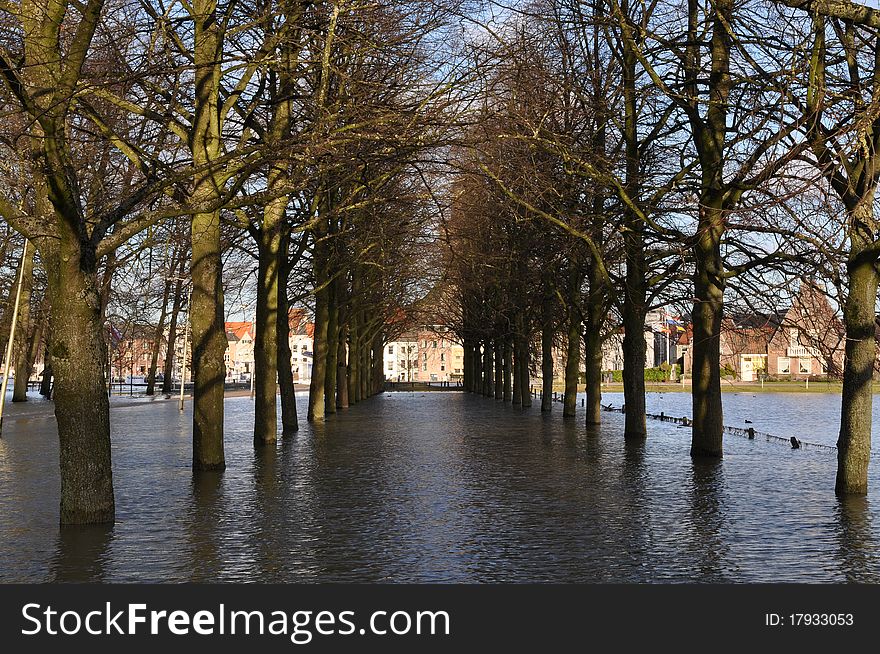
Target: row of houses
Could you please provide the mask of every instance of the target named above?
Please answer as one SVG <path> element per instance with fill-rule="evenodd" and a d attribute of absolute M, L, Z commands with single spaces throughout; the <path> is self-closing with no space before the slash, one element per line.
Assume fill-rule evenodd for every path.
<path fill-rule="evenodd" d="M 845 337 L 843 327 L 827 297 L 812 284 L 803 283 L 790 306 L 769 313 L 753 312 L 731 314 L 723 320 L 721 339 L 721 365 L 724 376 L 754 382 L 762 378 L 801 379 L 839 375 L 843 365 Z M 442 326 L 428 325 L 404 332 L 385 344 L 383 352 L 384 378 L 389 381 L 459 382 L 463 379 L 464 350 L 451 331 Z M 692 376 L 693 329 L 661 310 L 648 313 L 644 328 L 647 354 L 645 367 L 654 368 L 674 363 L 685 376 Z M 147 376 L 154 348 L 155 327 L 146 326 L 142 328 L 130 327 L 124 335 L 111 328 L 109 333 L 112 373 L 116 381 Z M 253 321 L 226 322 L 227 349 L 225 355 L 228 381 L 249 381 L 253 372 L 255 331 Z M 309 382 L 312 373 L 314 325 L 303 308 L 290 311 L 290 344 L 293 374 L 296 381 Z M 616 330 L 606 341 L 603 352 L 603 371 L 617 371 L 623 368 L 622 330 Z M 183 338 L 176 338 L 173 377 L 179 379 L 179 362 L 183 360 Z M 554 369 L 561 376 L 564 364 L 564 355 L 559 351 L 554 354 Z M 166 346 L 164 337 L 159 347 L 159 371 L 163 366 Z M 43 364 L 39 361 L 33 378 L 39 378 Z M 540 359 L 537 355 L 534 369 L 540 372 Z"/>
<path fill-rule="evenodd" d="M 721 365 L 724 376 L 754 382 L 762 378 L 801 379 L 839 375 L 843 364 L 844 330 L 825 294 L 811 284 L 803 283 L 790 306 L 770 313 L 753 312 L 732 314 L 723 320 L 721 340 Z M 384 345 L 383 366 L 385 380 L 392 381 L 459 382 L 463 376 L 463 347 L 448 329 L 435 325 L 406 331 Z M 646 367 L 660 367 L 666 364 L 678 364 L 677 370 L 689 377 L 692 373 L 692 328 L 662 310 L 647 314 L 644 330 L 646 345 Z M 227 380 L 248 381 L 253 371 L 254 323 L 250 321 L 226 322 L 228 347 L 226 352 Z M 290 345 L 294 378 L 298 381 L 310 381 L 313 362 L 313 342 L 314 324 L 308 321 L 305 309 L 294 309 L 290 315 Z M 117 344 L 115 359 L 121 376 L 147 374 L 153 345 L 147 338 L 134 338 Z M 603 351 L 603 371 L 615 371 L 623 368 L 623 330 L 616 330 L 606 341 Z M 565 358 L 561 351 L 555 353 L 555 370 L 561 375 Z M 178 338 L 176 360 L 182 357 L 182 341 Z M 540 370 L 539 357 L 535 367 Z"/>

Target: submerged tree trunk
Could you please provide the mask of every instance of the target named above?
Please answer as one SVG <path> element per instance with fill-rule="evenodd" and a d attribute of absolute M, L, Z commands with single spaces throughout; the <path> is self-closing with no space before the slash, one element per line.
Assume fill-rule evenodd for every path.
<path fill-rule="evenodd" d="M 474 355 L 474 347 L 472 342 L 468 339 L 464 339 L 463 348 L 463 380 L 464 390 L 467 392 L 473 392 L 473 374 L 472 363 Z"/>
<path fill-rule="evenodd" d="M 696 267 L 694 275 L 695 298 L 692 316 L 693 330 L 692 354 L 693 358 L 692 388 L 693 410 L 693 425 L 691 455 L 703 457 L 722 457 L 723 424 L 720 376 L 720 333 L 722 320 L 724 283 L 723 266 L 720 250 L 721 235 L 723 231 L 723 216 L 720 208 L 704 204 L 701 208 L 699 236 L 695 248 L 695 259 Z"/>
<path fill-rule="evenodd" d="M 867 493 L 871 441 L 874 367 L 877 357 L 875 308 L 877 300 L 879 278 L 875 259 L 868 250 L 869 242 L 854 228 L 847 267 L 849 287 L 843 310 L 846 339 L 842 396 L 841 423 L 838 442 L 838 466 L 835 489 L 838 495 Z M 866 201 L 856 209 L 855 223 L 862 225 L 870 224 L 873 218 L 871 203 Z"/>
<path fill-rule="evenodd" d="M 494 398 L 494 372 L 493 349 L 491 340 L 487 339 L 484 345 L 484 395 L 490 398 Z"/>
<path fill-rule="evenodd" d="M 31 298 L 33 286 L 33 274 L 35 251 L 35 247 L 28 247 L 26 256 L 21 260 L 19 273 L 22 280 L 21 293 L 16 333 L 15 355 L 15 375 L 12 402 L 22 402 L 27 401 L 27 386 L 32 370 L 32 364 L 30 353 L 32 346 L 28 335 L 31 330 Z"/>
<path fill-rule="evenodd" d="M 541 364 L 542 374 L 542 390 L 541 411 L 552 411 L 553 379 L 554 370 L 553 361 L 553 333 L 548 321 L 550 320 L 546 319 L 542 330 L 542 360 Z"/>
<path fill-rule="evenodd" d="M 55 384 L 55 409 L 60 443 L 59 456 L 61 484 L 60 520 L 62 524 L 108 523 L 115 519 L 115 507 L 112 478 L 109 406 L 105 380 L 106 350 L 104 341 L 97 273 L 96 255 L 90 244 L 80 244 L 78 234 L 64 233 L 58 244 L 41 243 L 40 249 L 48 279 L 48 291 L 51 308 L 51 353 Z"/>
<path fill-rule="evenodd" d="M 336 344 L 337 377 L 336 382 L 336 408 L 349 408 L 349 387 L 346 345 L 348 326 L 348 303 L 345 275 L 340 275 L 336 281 L 336 293 L 339 315 L 339 327 L 337 331 Z"/>
<path fill-rule="evenodd" d="M 53 380 L 51 353 L 51 332 L 45 339 L 43 359 L 44 363 L 43 373 L 40 386 L 40 395 L 47 399 L 51 399 L 52 393 L 52 378 Z"/>
<path fill-rule="evenodd" d="M 587 425 L 597 425 L 601 423 L 601 400 L 602 334 L 606 316 L 607 288 L 599 274 L 598 267 L 595 262 L 591 262 L 588 273 L 589 291 L 586 304 L 583 339 L 584 343 L 585 380 L 586 387 L 585 412 L 585 421 Z"/>
<path fill-rule="evenodd" d="M 193 418 L 193 468 L 197 470 L 225 470 L 225 458 L 223 436 L 224 398 L 226 369 L 224 358 L 227 345 L 224 320 L 219 212 L 205 214 L 194 214 L 192 221 L 192 256 L 191 273 L 193 286 L 189 314 L 192 334 Z M 182 361 L 181 371 L 185 370 L 186 362 Z"/>
<path fill-rule="evenodd" d="M 624 435 L 625 439 L 638 440 L 647 438 L 645 385 L 646 351 L 647 345 L 645 339 L 646 295 L 644 265 L 644 254 L 640 246 L 632 245 L 632 251 L 627 252 L 627 265 L 626 286 L 622 311 L 624 334 L 622 347 L 623 353 L 623 380 L 624 402 L 626 407 Z"/>
<path fill-rule="evenodd" d="M 335 280 L 328 284 L 328 318 L 327 337 L 328 341 L 325 380 L 325 389 L 324 394 L 326 414 L 335 414 L 336 408 L 338 361 L 339 314 Z"/>
<path fill-rule="evenodd" d="M 565 388 L 563 417 L 571 417 L 576 415 L 577 392 L 579 377 L 581 345 L 580 331 L 581 327 L 580 313 L 573 307 L 569 315 L 567 335 L 567 345 L 565 369 Z"/>
<path fill-rule="evenodd" d="M 494 357 L 495 361 L 494 372 L 494 398 L 499 401 L 504 399 L 503 372 L 504 367 L 503 352 L 503 344 L 501 338 L 496 338 L 494 342 Z"/>
<path fill-rule="evenodd" d="M 513 349 L 509 336 L 503 340 L 503 402 L 513 402 Z"/>
<path fill-rule="evenodd" d="M 512 404 L 515 406 L 522 406 L 522 396 L 521 373 L 522 360 L 518 337 L 514 336 L 512 340 L 511 350 L 512 360 Z"/>
<path fill-rule="evenodd" d="M 192 250 L 191 273 L 192 286 L 189 316 L 192 333 L 193 419 L 193 469 L 198 470 L 225 470 L 224 435 L 224 388 L 226 372 L 224 357 L 228 345 L 226 337 L 222 275 L 221 229 L 220 210 L 195 212 L 191 219 L 191 244 Z M 219 95 L 222 72 L 219 53 L 223 50 L 223 28 L 216 16 L 216 0 L 193 0 L 193 55 L 195 67 L 195 92 L 192 128 L 190 132 L 190 147 L 195 168 L 203 170 L 195 177 L 191 199 L 196 207 L 205 207 L 220 202 L 226 180 L 219 171 L 211 168 L 221 156 L 222 128 L 221 101 Z M 185 369 L 186 362 L 181 362 L 181 371 Z"/>
<path fill-rule="evenodd" d="M 287 243 L 285 238 L 279 255 L 280 259 L 279 270 L 277 328 L 278 345 L 277 350 L 277 366 L 281 405 L 282 434 L 287 435 L 297 431 L 299 427 L 292 366 L 292 353 L 290 347 L 290 310 L 287 285 L 289 277 L 290 269 L 287 252 Z"/>
<path fill-rule="evenodd" d="M 151 356 L 150 365 L 147 377 L 146 395 L 151 396 L 155 394 L 155 386 L 158 369 L 159 355 L 162 340 L 164 333 L 165 323 L 168 317 L 168 304 L 172 289 L 174 283 L 172 279 L 165 279 L 160 315 L 153 337 L 153 345 L 151 349 Z"/>
<path fill-rule="evenodd" d="M 256 446 L 270 445 L 277 440 L 277 388 L 279 355 L 278 350 L 280 342 L 278 330 L 281 317 L 279 313 L 279 297 L 282 236 L 280 230 L 286 201 L 286 197 L 265 208 L 262 228 L 255 234 L 258 245 L 258 267 L 254 348 L 254 393 L 255 397 L 253 438 Z"/>
<path fill-rule="evenodd" d="M 329 304 L 326 269 L 326 260 L 322 259 L 320 251 L 315 251 L 316 283 L 319 288 L 315 293 L 315 317 L 313 343 L 313 361 L 307 417 L 310 422 L 322 422 L 325 418 L 325 403 L 324 398 L 325 390 L 328 343 Z"/>
<path fill-rule="evenodd" d="M 174 296 L 166 346 L 166 351 L 163 369 L 163 377 L 162 390 L 163 394 L 170 394 L 172 390 L 172 384 L 173 368 L 178 328 L 178 324 L 179 316 L 183 302 L 183 283 L 182 279 L 178 279 L 175 284 L 174 291 Z"/>

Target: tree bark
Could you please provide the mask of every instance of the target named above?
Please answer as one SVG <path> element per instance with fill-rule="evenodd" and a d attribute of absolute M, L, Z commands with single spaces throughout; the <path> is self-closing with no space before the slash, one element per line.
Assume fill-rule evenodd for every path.
<path fill-rule="evenodd" d="M 849 287 L 843 310 L 846 339 L 842 396 L 841 423 L 838 442 L 838 466 L 835 489 L 838 495 L 857 494 L 863 495 L 867 493 L 872 428 L 873 378 L 874 365 L 877 357 L 875 308 L 877 299 L 879 277 L 875 257 L 868 251 L 870 240 L 861 236 L 857 227 L 852 232 L 849 258 L 847 264 Z M 855 210 L 852 222 L 859 226 L 873 224 L 872 202 L 862 202 Z"/>
<path fill-rule="evenodd" d="M 504 369 L 503 346 L 502 339 L 496 338 L 494 342 L 494 356 L 495 362 L 494 371 L 495 375 L 494 382 L 494 396 L 496 400 L 501 401 L 504 399 Z"/>
<path fill-rule="evenodd" d="M 175 284 L 173 301 L 167 341 L 165 358 L 163 368 L 163 374 L 162 393 L 166 395 L 172 393 L 173 372 L 173 368 L 178 327 L 179 316 L 183 302 L 183 283 L 182 279 L 178 279 Z"/>
<path fill-rule="evenodd" d="M 282 435 L 290 435 L 299 429 L 292 365 L 292 353 L 290 347 L 290 305 L 288 295 L 288 281 L 290 273 L 290 265 L 287 252 L 287 243 L 285 237 L 279 256 L 279 265 L 280 277 L 278 287 L 277 335 L 278 339 L 277 354 L 277 366 L 281 403 Z"/>
<path fill-rule="evenodd" d="M 541 412 L 552 411 L 553 379 L 554 370 L 553 361 L 553 332 L 548 318 L 545 317 L 545 321 L 542 330 L 542 389 Z"/>
<path fill-rule="evenodd" d="M 490 398 L 494 398 L 494 366 L 492 340 L 486 339 L 484 346 L 484 395 Z"/>
<path fill-rule="evenodd" d="M 281 222 L 287 198 L 274 203 L 264 211 L 262 228 L 257 232 L 258 252 L 258 266 L 254 352 L 254 427 L 253 436 L 255 446 L 271 445 L 277 441 L 277 388 L 280 335 L 279 330 L 279 300 L 281 252 L 282 239 L 281 232 Z"/>
<path fill-rule="evenodd" d="M 66 224 L 61 228 L 62 237 L 57 244 L 41 243 L 40 250 L 48 278 L 48 290 L 51 308 L 51 352 L 55 382 L 55 411 L 60 442 L 59 457 L 61 484 L 60 520 L 62 524 L 110 523 L 114 521 L 115 507 L 112 478 L 109 408 L 105 377 L 106 357 L 95 255 L 91 245 L 79 244 L 79 236 L 69 231 Z"/>
<path fill-rule="evenodd" d="M 17 327 L 16 332 L 15 355 L 15 375 L 12 402 L 22 402 L 27 401 L 27 385 L 33 368 L 30 355 L 32 347 L 29 336 L 32 327 L 31 322 L 31 300 L 33 285 L 33 275 L 35 247 L 28 247 L 26 255 L 20 263 L 19 273 L 23 275 Z"/>
<path fill-rule="evenodd" d="M 327 264 L 327 255 L 323 246 L 319 242 L 315 247 L 314 255 L 315 259 L 315 276 L 318 289 L 315 293 L 315 317 L 313 343 L 313 364 L 310 388 L 307 418 L 309 422 L 322 422 L 325 418 L 325 392 L 328 340 L 329 306 Z"/>
<path fill-rule="evenodd" d="M 691 455 L 699 457 L 722 457 L 723 422 L 720 377 L 720 332 L 722 324 L 724 281 L 720 244 L 723 227 L 723 218 L 721 209 L 704 204 L 699 211 L 701 215 L 699 235 L 695 249 L 695 269 L 694 278 L 695 298 L 692 316 L 693 330 L 692 354 L 693 358 L 692 390 L 693 404 L 693 425 Z"/>
<path fill-rule="evenodd" d="M 146 395 L 151 396 L 155 394 L 155 385 L 158 368 L 159 352 L 164 334 L 165 322 L 168 316 L 168 304 L 174 281 L 170 279 L 166 279 L 164 283 L 164 287 L 159 321 L 154 332 L 150 366 L 147 377 Z"/>
<path fill-rule="evenodd" d="M 337 288 L 335 279 L 327 286 L 328 306 L 328 316 L 327 337 L 328 341 L 324 396 L 325 402 L 325 414 L 336 414 L 336 407 L 338 363 L 339 311 L 336 295 Z"/>
<path fill-rule="evenodd" d="M 45 337 L 44 356 L 44 367 L 40 387 L 40 394 L 46 399 L 51 399 L 52 395 L 52 378 L 53 380 L 51 353 L 51 332 L 46 339 Z"/>
<path fill-rule="evenodd" d="M 579 311 L 572 307 L 568 315 L 567 347 L 565 369 L 565 388 L 563 417 L 572 417 L 576 415 L 577 395 L 579 376 L 581 345 L 581 320 Z"/>

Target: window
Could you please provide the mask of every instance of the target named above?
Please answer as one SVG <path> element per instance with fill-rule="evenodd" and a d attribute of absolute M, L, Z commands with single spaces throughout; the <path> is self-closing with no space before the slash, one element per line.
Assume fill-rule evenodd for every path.
<path fill-rule="evenodd" d="M 804 374 L 808 375 L 811 374 L 811 370 L 812 366 L 811 367 L 812 359 L 799 359 L 799 374 Z"/>
<path fill-rule="evenodd" d="M 388 353 L 389 355 L 393 355 L 394 353 L 394 347 L 393 345 L 389 345 L 388 348 Z"/>
<path fill-rule="evenodd" d="M 427 362 L 423 363 L 423 371 L 427 371 L 427 363 L 425 363 Z"/>
<path fill-rule="evenodd" d="M 789 346 L 793 348 L 799 346 L 799 330 L 796 328 L 790 328 L 789 331 Z"/>
<path fill-rule="evenodd" d="M 441 371 L 445 371 L 445 365 L 441 365 L 440 368 Z"/>
<path fill-rule="evenodd" d="M 433 341 L 432 342 L 432 348 L 437 348 L 437 341 L 435 340 Z"/>
<path fill-rule="evenodd" d="M 387 368 L 389 370 L 393 370 L 394 368 L 394 362 L 389 360 Z"/>
<path fill-rule="evenodd" d="M 441 351 L 440 357 L 440 361 L 443 362 L 445 361 L 445 353 L 442 353 Z"/>
<path fill-rule="evenodd" d="M 791 374 L 790 359 L 787 357 L 778 357 L 778 374 L 782 375 L 786 375 Z"/>
<path fill-rule="evenodd" d="M 424 361 L 426 365 L 428 358 L 428 357 L 427 353 L 424 353 L 423 357 L 423 361 Z"/>

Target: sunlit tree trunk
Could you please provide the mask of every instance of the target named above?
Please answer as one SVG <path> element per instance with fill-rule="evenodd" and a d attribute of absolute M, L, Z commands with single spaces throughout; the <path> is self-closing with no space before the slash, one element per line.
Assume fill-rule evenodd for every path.
<path fill-rule="evenodd" d="M 720 246 L 724 218 L 719 207 L 702 204 L 700 211 L 700 224 L 698 240 L 695 246 L 695 267 L 694 280 L 695 298 L 692 316 L 693 332 L 692 359 L 693 371 L 692 376 L 693 424 L 691 456 L 722 457 L 723 422 L 720 377 L 720 337 L 723 309 L 724 277 Z"/>
<path fill-rule="evenodd" d="M 226 339 L 222 275 L 220 211 L 194 212 L 191 224 L 192 259 L 191 266 L 192 290 L 189 315 L 192 333 L 193 416 L 193 468 L 197 470 L 225 470 L 225 457 L 223 441 Z M 192 193 L 193 205 L 203 207 L 218 203 L 224 186 L 222 176 L 211 169 L 221 154 L 220 101 L 221 53 L 223 48 L 222 27 L 216 15 L 216 0 L 194 0 L 193 4 L 195 85 L 194 124 L 189 137 L 194 166 L 203 172 L 196 175 Z"/>
<path fill-rule="evenodd" d="M 846 338 L 840 429 L 838 443 L 838 468 L 835 488 L 838 494 L 867 494 L 873 411 L 873 374 L 877 356 L 875 309 L 879 282 L 876 256 L 869 251 L 874 233 L 865 229 L 874 225 L 873 199 L 870 195 L 851 212 L 850 251 L 847 264 L 848 290 L 843 309 Z"/>
<path fill-rule="evenodd" d="M 79 236 L 61 220 L 61 240 L 57 243 L 41 242 L 40 250 L 48 279 L 48 291 L 51 308 L 51 347 L 53 372 L 55 377 L 55 411 L 60 442 L 59 459 L 61 474 L 61 501 L 60 518 L 62 524 L 78 524 L 113 522 L 115 514 L 111 461 L 109 405 L 104 374 L 107 357 L 104 345 L 95 251 L 79 241 Z"/>

